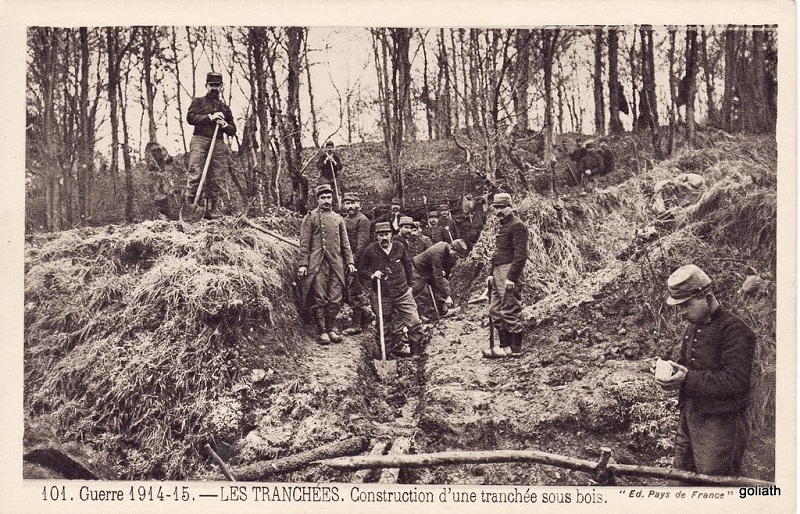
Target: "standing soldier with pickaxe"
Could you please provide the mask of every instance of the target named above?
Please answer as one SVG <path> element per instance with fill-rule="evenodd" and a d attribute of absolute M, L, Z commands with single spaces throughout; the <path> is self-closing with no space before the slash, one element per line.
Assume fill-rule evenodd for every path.
<path fill-rule="evenodd" d="M 334 150 L 334 143 L 330 141 L 325 142 L 324 150 L 317 162 L 317 167 L 322 178 L 333 184 L 334 192 L 334 198 L 338 210 L 342 199 L 342 184 L 340 180 L 339 173 L 343 166 L 342 159 Z"/>
<path fill-rule="evenodd" d="M 204 217 L 208 219 L 220 218 L 218 198 L 221 176 L 227 165 L 227 147 L 220 132 L 229 136 L 235 135 L 236 131 L 231 110 L 222 100 L 223 81 L 221 73 L 209 72 L 206 79 L 207 95 L 193 99 L 187 113 L 187 122 L 195 127 L 190 146 L 190 156 L 186 199 L 189 204 L 196 204 L 198 188 L 202 188 L 200 201 L 204 202 L 205 210 Z M 206 161 L 208 161 L 205 179 L 201 187 L 201 182 Z"/>
<path fill-rule="evenodd" d="M 341 341 L 341 336 L 337 333 L 334 323 L 340 308 L 346 281 L 345 272 L 352 274 L 356 271 L 345 224 L 341 216 L 332 211 L 333 192 L 329 184 L 323 184 L 316 187 L 315 191 L 319 206 L 310 212 L 303 218 L 300 228 L 300 243 L 298 259 L 298 275 L 302 281 L 304 304 L 309 304 L 319 333 L 318 343 L 322 345 Z"/>

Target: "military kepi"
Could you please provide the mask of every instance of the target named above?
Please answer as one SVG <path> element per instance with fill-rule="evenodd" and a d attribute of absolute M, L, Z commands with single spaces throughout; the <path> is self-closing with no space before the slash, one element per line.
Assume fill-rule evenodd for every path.
<path fill-rule="evenodd" d="M 499 193 L 494 195 L 492 203 L 492 206 L 497 207 L 512 207 L 512 202 L 511 195 L 507 193 Z"/>
<path fill-rule="evenodd" d="M 206 83 L 208 85 L 222 85 L 223 81 L 221 74 L 216 72 L 210 72 L 207 74 Z"/>
<path fill-rule="evenodd" d="M 343 201 L 348 201 L 359 202 L 360 200 L 358 194 L 353 192 L 346 192 L 343 197 Z"/>
<path fill-rule="evenodd" d="M 315 187 L 315 194 L 318 198 L 321 194 L 326 193 L 331 193 L 332 195 L 333 191 L 331 185 L 326 183 L 327 184 L 321 184 Z"/>
<path fill-rule="evenodd" d="M 697 266 L 693 264 L 689 264 L 681 267 L 671 274 L 667 281 L 669 296 L 665 302 L 669 305 L 678 305 L 696 296 L 708 288 L 712 282 L 708 275 Z"/>
<path fill-rule="evenodd" d="M 399 226 L 403 226 L 408 225 L 413 226 L 414 224 L 414 219 L 408 216 L 401 216 L 399 222 Z"/>
<path fill-rule="evenodd" d="M 392 231 L 389 222 L 380 222 L 375 224 L 375 233 L 383 233 L 390 232 Z"/>

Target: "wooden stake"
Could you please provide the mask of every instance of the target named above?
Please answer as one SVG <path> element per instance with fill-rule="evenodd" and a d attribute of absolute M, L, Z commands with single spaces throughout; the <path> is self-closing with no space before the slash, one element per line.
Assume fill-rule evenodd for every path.
<path fill-rule="evenodd" d="M 411 440 L 406 437 L 400 437 L 394 441 L 387 455 L 388 456 L 406 456 L 411 446 Z M 388 468 L 383 470 L 379 479 L 378 483 L 395 484 L 399 482 L 399 477 L 400 467 L 396 468 Z"/>
<path fill-rule="evenodd" d="M 224 462 L 207 442 L 204 447 L 211 457 L 220 468 L 223 474 L 227 480 L 232 481 L 236 481 L 233 475 L 229 471 L 226 466 Z"/>
<path fill-rule="evenodd" d="M 365 483 L 371 473 L 372 470 L 368 469 L 360 469 L 354 473 L 351 483 Z M 380 456 L 384 454 L 388 445 L 387 442 L 379 442 L 375 444 L 370 452 L 370 456 Z"/>

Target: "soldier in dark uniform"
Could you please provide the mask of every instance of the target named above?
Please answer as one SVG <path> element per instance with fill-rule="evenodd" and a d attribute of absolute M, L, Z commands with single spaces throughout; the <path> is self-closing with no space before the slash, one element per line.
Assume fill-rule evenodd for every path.
<path fill-rule="evenodd" d="M 343 164 L 341 157 L 334 151 L 334 143 L 331 141 L 327 141 L 323 152 L 318 159 L 317 166 L 321 179 L 334 185 L 334 192 L 335 196 L 334 201 L 339 209 L 338 202 L 342 195 L 343 187 L 340 176 L 340 171 L 342 170 Z"/>
<path fill-rule="evenodd" d="M 438 233 L 439 237 L 435 238 L 431 238 L 434 243 L 441 241 L 451 243 L 459 238 L 460 233 L 455 221 L 451 216 L 449 206 L 446 204 L 442 204 L 438 206 L 438 211 L 439 217 L 437 226 L 439 227 Z"/>
<path fill-rule="evenodd" d="M 376 281 L 381 280 L 382 296 L 382 309 L 384 316 L 384 330 L 388 331 L 387 338 L 392 354 L 399 357 L 416 356 L 421 355 L 423 338 L 422 325 L 412 293 L 411 284 L 413 277 L 413 264 L 402 242 L 393 240 L 391 229 L 388 222 L 378 222 L 375 228 L 377 242 L 368 246 L 361 256 L 359 272 L 363 278 L 373 280 L 372 299 L 373 312 L 378 316 L 377 294 Z M 403 328 L 407 329 L 410 346 L 403 345 Z"/>
<path fill-rule="evenodd" d="M 714 294 L 711 278 L 694 264 L 679 267 L 667 280 L 669 294 L 667 304 L 676 306 L 679 316 L 688 323 L 680 348 L 677 362 L 669 361 L 671 368 L 666 377 L 656 375 L 656 382 L 665 390 L 678 390 L 680 414 L 676 436 L 674 468 L 703 474 L 739 476 L 748 436 L 745 412 L 751 385 L 750 380 L 755 344 L 755 335 L 742 320 L 720 305 Z"/>
<path fill-rule="evenodd" d="M 346 213 L 345 224 L 352 253 L 357 267 L 359 266 L 359 257 L 370 242 L 370 236 L 371 224 L 369 220 L 360 210 L 360 198 L 355 192 L 344 193 L 343 206 Z M 348 276 L 347 295 L 347 300 L 352 309 L 352 326 L 344 330 L 344 335 L 352 335 L 361 333 L 362 327 L 371 323 L 374 318 L 364 294 L 365 284 L 359 275 L 353 274 Z"/>
<path fill-rule="evenodd" d="M 404 243 L 408 251 L 409 255 L 412 259 L 421 253 L 430 246 L 430 241 L 426 236 L 424 241 L 419 235 L 414 235 L 415 223 L 411 217 L 407 216 L 403 216 L 400 220 L 400 232 L 397 238 Z"/>
<path fill-rule="evenodd" d="M 466 244 L 463 240 L 457 239 L 452 244 L 442 241 L 434 244 L 414 258 L 414 268 L 415 274 L 412 289 L 412 293 L 417 301 L 418 305 L 432 295 L 436 302 L 435 307 L 440 316 L 444 317 L 457 312 L 458 308 L 453 308 L 453 302 L 450 292 L 449 277 L 458 258 L 465 257 L 468 252 Z"/>
<path fill-rule="evenodd" d="M 323 345 L 342 340 L 335 328 L 334 323 L 340 308 L 345 284 L 345 269 L 349 273 L 355 273 L 354 260 L 347 233 L 345 222 L 340 215 L 332 211 L 333 192 L 329 184 L 318 185 L 315 191 L 319 206 L 304 217 L 300 227 L 300 247 L 298 251 L 298 276 L 301 278 L 305 302 L 309 304 L 319 332 L 319 343 Z"/>
<path fill-rule="evenodd" d="M 222 176 L 228 164 L 227 157 L 228 149 L 222 134 L 235 135 L 236 129 L 230 108 L 220 99 L 223 87 L 222 74 L 211 72 L 207 74 L 206 85 L 207 95 L 193 99 L 187 113 L 187 122 L 195 127 L 191 142 L 187 190 L 186 195 L 189 204 L 193 202 L 201 179 L 202 173 L 216 127 L 219 127 L 204 185 L 202 195 L 207 204 L 205 218 L 216 218 L 220 216 L 218 198 Z"/>
<path fill-rule="evenodd" d="M 496 215 L 501 222 L 496 239 L 496 248 L 492 258 L 492 275 L 488 280 L 493 290 L 489 311 L 490 319 L 499 332 L 499 347 L 495 347 L 491 350 L 484 350 L 484 357 L 494 358 L 511 356 L 518 357 L 522 355 L 523 322 L 521 317 L 522 309 L 520 291 L 522 273 L 528 256 L 528 231 L 526 226 L 512 211 L 512 202 L 510 194 L 500 193 L 495 195 L 492 204 Z"/>

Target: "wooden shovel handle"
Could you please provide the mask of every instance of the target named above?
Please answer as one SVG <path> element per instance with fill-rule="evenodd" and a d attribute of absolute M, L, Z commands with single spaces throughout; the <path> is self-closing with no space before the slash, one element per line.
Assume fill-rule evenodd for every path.
<path fill-rule="evenodd" d="M 193 204 L 192 205 L 196 207 L 200 199 L 206 179 L 215 144 L 215 142 L 220 125 L 216 124 L 209 149 L 201 176 L 200 182 L 197 189 Z"/>
<path fill-rule="evenodd" d="M 382 360 L 386 361 L 386 353 L 384 333 L 383 319 L 382 298 L 381 283 L 381 279 L 377 279 L 377 288 L 378 310 L 378 328 L 381 348 L 382 356 Z"/>

